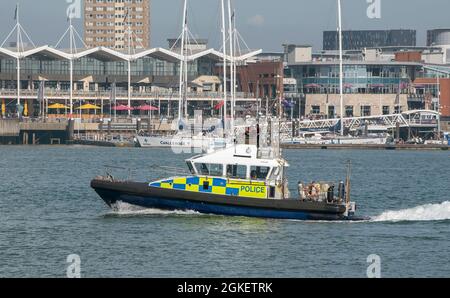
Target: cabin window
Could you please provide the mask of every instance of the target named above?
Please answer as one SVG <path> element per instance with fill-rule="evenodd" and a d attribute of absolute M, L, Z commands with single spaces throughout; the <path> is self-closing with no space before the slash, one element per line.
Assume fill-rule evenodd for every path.
<path fill-rule="evenodd" d="M 280 167 L 276 167 L 276 169 L 275 167 L 271 174 L 271 179 L 277 179 L 280 173 Z"/>
<path fill-rule="evenodd" d="M 210 164 L 209 171 L 211 176 L 219 176 L 219 177 L 223 176 L 223 165 L 221 164 Z"/>
<path fill-rule="evenodd" d="M 275 187 L 271 186 L 269 189 L 269 196 L 270 198 L 274 198 L 275 196 Z"/>
<path fill-rule="evenodd" d="M 229 178 L 246 179 L 247 177 L 247 166 L 243 165 L 228 165 L 227 168 L 227 177 Z"/>
<path fill-rule="evenodd" d="M 189 161 L 188 160 L 187 165 L 191 174 L 195 175 L 195 170 L 192 164 L 193 163 Z"/>
<path fill-rule="evenodd" d="M 250 170 L 250 176 L 252 180 L 266 180 L 270 170 L 270 167 L 264 167 L 256 166 L 252 166 Z"/>
<path fill-rule="evenodd" d="M 203 163 L 195 166 L 200 169 L 200 173 L 201 175 L 214 176 L 219 176 L 219 177 L 223 176 L 223 165 L 221 164 L 209 164 Z"/>

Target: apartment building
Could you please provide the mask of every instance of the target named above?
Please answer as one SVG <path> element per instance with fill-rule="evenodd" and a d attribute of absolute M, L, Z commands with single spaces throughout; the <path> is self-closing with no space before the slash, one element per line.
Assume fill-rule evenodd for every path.
<path fill-rule="evenodd" d="M 84 0 L 84 41 L 88 47 L 95 47 L 102 46 L 120 51 L 124 51 L 129 48 L 138 49 L 145 49 L 150 47 L 150 0 Z"/>

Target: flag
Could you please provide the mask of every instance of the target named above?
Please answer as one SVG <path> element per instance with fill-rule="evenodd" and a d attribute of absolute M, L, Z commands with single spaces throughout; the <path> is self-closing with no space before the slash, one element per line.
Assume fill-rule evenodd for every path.
<path fill-rule="evenodd" d="M 17 3 L 15 10 L 14 16 L 14 20 L 17 20 L 18 16 L 18 5 Z"/>
<path fill-rule="evenodd" d="M 1 115 L 4 116 L 6 115 L 6 106 L 5 99 L 2 99 L 1 108 Z"/>
<path fill-rule="evenodd" d="M 284 101 L 282 101 L 285 107 L 288 108 L 292 108 L 294 106 L 292 102 L 290 102 L 285 99 L 282 100 Z"/>
<path fill-rule="evenodd" d="M 116 84 L 115 81 L 112 85 L 111 89 L 110 100 L 110 101 L 114 103 L 115 106 L 116 104 Z"/>
<path fill-rule="evenodd" d="M 71 19 L 80 19 L 81 17 L 81 0 L 66 0 L 66 2 L 70 4 L 67 8 L 66 11 L 66 13 L 68 20 Z"/>
<path fill-rule="evenodd" d="M 45 81 L 40 81 L 38 92 L 37 100 L 38 102 L 42 102 L 44 99 L 44 93 Z"/>
<path fill-rule="evenodd" d="M 402 87 L 400 83 L 396 96 L 395 101 L 394 103 L 397 108 L 400 104 L 400 96 Z"/>
<path fill-rule="evenodd" d="M 218 103 L 218 104 L 214 106 L 214 110 L 219 110 L 224 106 L 224 102 L 222 99 L 222 101 Z"/>

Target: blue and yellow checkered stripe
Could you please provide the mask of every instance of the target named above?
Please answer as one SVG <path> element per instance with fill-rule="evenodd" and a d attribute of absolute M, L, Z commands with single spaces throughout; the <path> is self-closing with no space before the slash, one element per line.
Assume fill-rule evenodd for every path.
<path fill-rule="evenodd" d="M 206 193 L 253 198 L 267 198 L 267 189 L 264 182 L 249 182 L 238 180 L 218 178 L 198 177 L 182 177 L 150 183 L 149 187 L 154 187 L 166 189 L 182 190 L 186 191 Z M 205 182 L 208 182 L 208 188 L 205 188 Z"/>

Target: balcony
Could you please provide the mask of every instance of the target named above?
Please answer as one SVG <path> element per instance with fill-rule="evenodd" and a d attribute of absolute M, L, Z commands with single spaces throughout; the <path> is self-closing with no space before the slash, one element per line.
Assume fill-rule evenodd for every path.
<path fill-rule="evenodd" d="M 132 92 L 131 97 L 133 101 L 138 100 L 142 101 L 149 100 L 163 100 L 178 101 L 179 95 L 178 89 L 173 91 L 141 92 Z M 109 100 L 111 97 L 111 90 L 99 91 L 93 91 L 73 90 L 73 100 Z M 219 92 L 188 92 L 187 95 L 188 100 L 193 101 L 219 101 L 223 99 L 223 93 Z M 46 89 L 44 93 L 44 98 L 52 100 L 65 100 L 70 98 L 70 94 L 69 90 Z M 38 90 L 21 89 L 20 94 L 21 99 L 36 99 L 38 95 Z M 13 99 L 17 98 L 17 90 L 13 89 L 0 89 L 0 98 Z M 256 101 L 252 93 L 236 92 L 236 101 Z M 115 99 L 123 101 L 128 99 L 128 91 L 117 90 Z"/>

